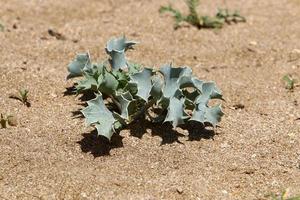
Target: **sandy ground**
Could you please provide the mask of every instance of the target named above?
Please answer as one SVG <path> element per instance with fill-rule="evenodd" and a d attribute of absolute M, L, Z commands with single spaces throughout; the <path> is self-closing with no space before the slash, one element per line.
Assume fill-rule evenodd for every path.
<path fill-rule="evenodd" d="M 282 78 L 285 74 L 291 74 L 300 79 L 300 0 L 227 0 L 226 4 L 228 8 L 239 9 L 248 21 L 237 25 L 227 26 L 220 30 L 201 30 L 191 27 L 185 27 L 174 31 L 172 18 L 168 15 L 159 15 L 158 10 L 161 5 L 167 5 L 169 1 L 105 0 L 0 0 L 0 19 L 6 30 L 0 33 L 0 113 L 12 114 L 18 118 L 18 126 L 0 130 L 0 199 L 161 199 L 269 199 L 268 194 L 281 192 L 288 189 L 291 195 L 300 194 L 300 119 L 300 87 L 291 92 L 286 91 Z M 89 51 L 95 61 L 106 57 L 104 49 L 107 39 L 122 35 L 141 42 L 134 51 L 129 52 L 128 59 L 150 66 L 155 66 L 172 61 L 177 65 L 190 65 L 197 76 L 204 80 L 214 80 L 222 90 L 226 100 L 223 104 L 225 115 L 215 133 L 209 130 L 200 131 L 189 138 L 187 131 L 179 129 L 175 131 L 166 126 L 153 126 L 143 121 L 121 132 L 119 136 L 114 137 L 111 147 L 97 139 L 92 128 L 86 128 L 83 118 L 77 118 L 76 113 L 83 107 L 79 96 L 68 95 L 65 89 L 73 85 L 73 80 L 65 81 L 67 64 L 73 59 L 76 53 Z M 8 96 L 21 88 L 28 88 L 31 104 L 29 108 Z M 217 7 L 224 7 L 226 2 L 202 0 L 200 10 L 204 13 L 213 13 Z M 63 34 L 67 40 L 59 40 L 47 34 L 50 28 Z M 180 1 L 171 1 L 177 8 L 187 11 L 184 3 Z M 245 109 L 231 109 L 236 104 L 243 104 Z"/>

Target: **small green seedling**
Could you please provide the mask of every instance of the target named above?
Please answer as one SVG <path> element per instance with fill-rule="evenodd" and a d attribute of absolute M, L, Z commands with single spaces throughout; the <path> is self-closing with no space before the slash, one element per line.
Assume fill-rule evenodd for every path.
<path fill-rule="evenodd" d="M 20 99 L 24 105 L 25 104 L 28 103 L 28 93 L 29 91 L 25 89 L 20 89 L 22 90 L 19 90 Z"/>
<path fill-rule="evenodd" d="M 196 9 L 199 4 L 199 0 L 186 0 L 186 3 L 189 9 L 189 14 L 186 16 L 184 15 L 179 11 L 173 8 L 171 5 L 167 6 L 162 6 L 159 10 L 160 13 L 168 12 L 172 13 L 175 20 L 175 23 L 174 28 L 176 29 L 180 27 L 180 23 L 185 21 L 186 22 L 200 29 L 203 28 L 222 28 L 225 23 L 228 24 L 242 22 L 246 22 L 246 21 L 245 17 L 241 16 L 238 11 L 231 12 L 227 9 L 218 9 L 217 15 L 213 16 L 202 16 L 198 14 Z"/>
<path fill-rule="evenodd" d="M 294 79 L 290 76 L 292 75 L 286 75 L 283 77 L 283 81 L 284 81 L 286 85 L 286 89 L 290 90 L 291 92 L 295 87 L 296 79 Z"/>
<path fill-rule="evenodd" d="M 69 73 L 66 79 L 79 76 L 84 77 L 75 84 L 77 93 L 92 93 L 97 97 L 87 102 L 87 107 L 82 110 L 84 116 L 87 124 L 96 127 L 98 134 L 103 136 L 110 140 L 112 136 L 116 131 L 121 129 L 143 117 L 147 120 L 153 123 L 170 123 L 174 128 L 180 125 L 185 124 L 191 121 L 198 123 L 215 127 L 220 121 L 223 114 L 220 104 L 212 106 L 209 103 L 211 99 L 217 99 L 222 100 L 222 94 L 214 82 L 208 82 L 200 80 L 192 73 L 192 69 L 185 66 L 179 67 L 175 67 L 171 64 L 164 64 L 158 69 L 133 64 L 126 59 L 125 52 L 136 44 L 136 42 L 128 40 L 124 37 L 109 40 L 105 48 L 106 52 L 109 56 L 108 60 L 101 63 L 92 63 L 89 53 L 78 54 L 74 60 L 69 64 L 68 69 Z"/>
<path fill-rule="evenodd" d="M 1 128 L 7 128 L 7 124 L 11 126 L 15 126 L 17 125 L 17 121 L 15 117 L 12 115 L 10 115 L 6 116 L 1 113 L 0 120 Z"/>
<path fill-rule="evenodd" d="M 17 92 L 19 92 L 18 95 L 11 95 L 10 98 L 16 99 L 20 101 L 25 105 L 28 107 L 30 107 L 30 103 L 28 99 L 28 95 L 29 91 L 26 89 L 21 89 Z"/>

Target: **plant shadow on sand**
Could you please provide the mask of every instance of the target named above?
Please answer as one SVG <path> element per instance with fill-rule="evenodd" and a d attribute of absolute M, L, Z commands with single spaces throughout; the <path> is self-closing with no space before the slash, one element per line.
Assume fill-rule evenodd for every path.
<path fill-rule="evenodd" d="M 129 125 L 123 128 L 122 130 L 128 130 L 131 136 L 141 139 L 143 135 L 150 132 L 151 136 L 159 136 L 161 139 L 161 145 L 176 143 L 184 144 L 178 138 L 187 138 L 187 141 L 199 141 L 202 139 L 213 139 L 215 134 L 214 130 L 205 128 L 205 126 L 195 122 L 191 121 L 183 125 L 180 125 L 179 128 L 188 131 L 188 135 L 181 133 L 174 129 L 170 123 L 153 123 L 143 118 L 139 118 L 136 122 Z M 122 137 L 118 132 L 113 135 L 110 142 L 107 138 L 102 136 L 98 136 L 96 129 L 90 132 L 82 134 L 83 138 L 77 142 L 80 146 L 82 151 L 85 153 L 91 153 L 95 157 L 105 156 L 110 155 L 110 151 L 111 149 L 123 147 Z M 88 93 L 81 95 L 79 99 L 83 102 L 78 104 L 86 107 L 86 101 L 94 98 L 95 96 Z M 72 111 L 73 118 L 84 118 L 80 110 Z M 74 95 L 73 88 L 67 88 L 63 95 Z"/>
<path fill-rule="evenodd" d="M 161 145 L 167 144 L 171 144 L 175 142 L 182 144 L 184 144 L 178 139 L 182 137 L 187 137 L 189 142 L 190 141 L 199 141 L 202 139 L 213 139 L 213 138 L 215 134 L 214 130 L 206 129 L 205 126 L 201 125 L 200 123 L 196 123 L 191 121 L 183 125 L 179 125 L 178 127 L 184 130 L 187 130 L 188 134 L 187 136 L 184 134 L 178 132 L 177 130 L 173 129 L 172 125 L 169 123 L 151 123 L 150 121 L 143 119 L 139 119 L 137 122 L 130 125 L 126 128 L 130 131 L 131 136 L 133 136 L 141 139 L 142 138 L 144 134 L 148 132 L 147 130 L 150 130 L 152 136 L 157 136 L 161 137 L 162 141 L 161 140 Z"/>
<path fill-rule="evenodd" d="M 74 95 L 76 94 L 76 90 L 75 86 L 72 86 L 64 88 L 67 89 L 63 92 L 63 96 L 67 96 Z"/>
<path fill-rule="evenodd" d="M 95 94 L 87 92 L 80 95 L 79 99 L 81 102 L 77 104 L 83 107 L 86 107 L 87 105 L 87 101 L 88 101 L 96 97 Z M 67 87 L 65 91 L 63 92 L 63 96 L 73 96 L 77 95 L 75 86 L 70 86 L 72 87 Z M 80 118 L 84 118 L 84 117 L 81 112 L 81 109 L 76 110 L 72 111 L 72 115 L 73 119 Z"/>
<path fill-rule="evenodd" d="M 76 143 L 80 144 L 81 150 L 85 153 L 90 153 L 95 157 L 105 156 L 110 155 L 110 151 L 111 149 L 123 147 L 123 143 L 122 141 L 123 137 L 118 134 L 114 134 L 112 137 L 110 142 L 109 143 L 108 139 L 103 136 L 98 136 L 97 132 L 98 131 L 94 130 L 89 133 L 86 133 L 82 134 L 83 138 L 79 141 Z"/>
<path fill-rule="evenodd" d="M 184 144 L 178 139 L 181 138 L 187 137 L 189 141 L 199 141 L 202 139 L 213 139 L 215 132 L 212 130 L 207 129 L 203 126 L 199 124 L 194 123 L 190 123 L 184 126 L 179 126 L 183 129 L 185 129 L 189 132 L 187 136 L 173 129 L 171 125 L 167 123 L 163 124 L 154 124 L 146 120 L 141 119 L 135 123 L 129 125 L 122 130 L 128 130 L 131 136 L 136 137 L 141 139 L 146 133 L 150 130 L 152 136 L 159 136 L 162 140 L 160 145 L 176 143 Z M 86 153 L 91 153 L 95 157 L 105 156 L 110 155 L 110 151 L 111 149 L 123 147 L 123 143 L 122 141 L 123 137 L 116 133 L 112 136 L 110 143 L 108 139 L 102 136 L 98 136 L 96 130 L 94 130 L 89 133 L 82 134 L 83 138 L 76 143 L 80 144 L 81 150 Z"/>
<path fill-rule="evenodd" d="M 80 94 L 79 100 L 83 102 L 86 102 L 96 97 L 97 96 L 93 93 L 89 92 L 82 92 L 84 93 Z M 77 95 L 76 92 L 76 88 L 75 86 L 71 86 L 71 87 L 64 88 L 67 89 L 63 92 L 63 96 L 71 96 L 75 95 L 73 96 Z"/>

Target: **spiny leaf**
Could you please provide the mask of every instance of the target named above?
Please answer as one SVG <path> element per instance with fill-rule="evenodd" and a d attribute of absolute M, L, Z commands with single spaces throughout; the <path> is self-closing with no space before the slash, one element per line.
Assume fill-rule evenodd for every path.
<path fill-rule="evenodd" d="M 170 98 L 170 104 L 169 102 L 168 112 L 166 118 L 164 122 L 171 122 L 173 126 L 173 127 L 177 127 L 177 125 L 182 124 L 184 124 L 184 120 L 188 118 L 188 116 L 185 112 L 184 107 L 184 100 L 183 98 L 181 99 L 180 100 L 175 97 L 171 97 L 173 98 Z"/>
<path fill-rule="evenodd" d="M 152 76 L 152 87 L 150 93 L 152 97 L 156 100 L 159 100 L 161 98 L 162 94 L 163 81 L 160 77 L 156 75 L 157 76 Z"/>
<path fill-rule="evenodd" d="M 118 87 L 118 83 L 119 84 L 116 78 L 110 73 L 106 70 L 104 70 L 102 74 L 101 73 L 98 79 L 98 90 L 103 93 L 108 95 L 113 94 L 114 94 Z"/>
<path fill-rule="evenodd" d="M 86 90 L 91 90 L 96 91 L 97 89 L 98 84 L 96 78 L 95 80 L 94 76 L 87 74 L 85 74 L 83 80 L 78 81 L 76 87 L 77 93 L 79 93 Z"/>
<path fill-rule="evenodd" d="M 136 111 L 137 106 L 137 102 L 135 101 L 130 93 L 131 92 L 125 92 L 125 93 L 117 95 L 116 98 L 118 100 L 121 112 L 121 114 L 120 116 L 127 122 L 131 121 L 131 120 L 130 116 L 134 114 Z"/>
<path fill-rule="evenodd" d="M 120 37 L 122 38 L 116 38 L 109 40 L 106 47 L 106 51 L 110 56 L 111 57 L 110 62 L 113 70 L 123 69 L 127 69 L 128 68 L 127 63 L 127 61 L 125 57 L 125 51 L 128 49 L 132 48 L 138 42 L 133 41 L 129 41 L 124 37 Z"/>
<path fill-rule="evenodd" d="M 210 99 L 222 99 L 222 97 L 221 93 L 217 87 L 216 86 L 214 82 L 205 82 L 207 83 L 203 83 L 201 89 L 200 88 L 201 95 L 197 97 L 198 98 L 194 101 L 198 104 L 202 104 L 201 103 L 207 104 Z"/>
<path fill-rule="evenodd" d="M 162 90 L 163 92 L 163 96 L 166 98 L 170 98 L 174 96 L 177 96 L 181 94 L 180 87 L 180 78 L 187 75 L 189 73 L 190 69 L 186 68 L 182 68 L 178 67 L 179 68 L 173 68 L 170 64 L 166 64 L 168 65 L 165 65 L 160 68 L 160 72 L 163 74 L 164 78 L 164 82 L 165 82 L 164 86 Z"/>
<path fill-rule="evenodd" d="M 77 82 L 76 89 L 77 94 L 83 91 L 90 90 L 97 92 L 98 86 L 98 79 L 100 75 L 104 73 L 105 66 L 104 63 L 99 63 L 101 64 L 92 64 L 91 67 L 84 71 L 83 72 L 83 79 Z"/>
<path fill-rule="evenodd" d="M 205 105 L 207 104 L 201 103 L 196 107 L 196 108 L 193 113 L 192 118 L 189 120 L 196 121 L 197 121 L 203 124 L 206 123 L 208 123 L 215 127 L 218 122 L 220 122 L 222 116 L 224 115 L 221 109 L 221 106 L 217 106 L 210 108 Z"/>
<path fill-rule="evenodd" d="M 192 75 L 192 70 L 189 68 L 187 68 L 180 78 L 179 77 L 178 83 L 181 89 L 189 88 L 190 87 L 198 89 L 200 92 L 202 89 L 203 81 L 193 76 Z"/>
<path fill-rule="evenodd" d="M 181 71 L 180 77 L 179 77 L 177 82 L 178 82 L 180 89 L 188 87 L 194 87 L 194 77 L 192 76 L 192 72 L 191 68 L 187 67 L 184 67 L 182 73 Z"/>
<path fill-rule="evenodd" d="M 74 77 L 81 76 L 84 69 L 86 69 L 90 68 L 91 64 L 90 57 L 88 53 L 83 53 L 85 54 L 78 54 L 75 59 L 75 60 L 71 62 L 68 66 L 69 76 L 68 74 L 67 79 L 73 78 Z"/>
<path fill-rule="evenodd" d="M 83 70 L 83 72 L 89 74 L 89 75 L 93 75 L 95 78 L 99 77 L 100 74 L 102 74 L 104 69 L 107 69 L 107 66 L 105 62 L 100 62 L 102 63 L 92 63 L 91 65 L 87 65 Z"/>
<path fill-rule="evenodd" d="M 202 91 L 202 86 L 204 82 L 203 81 L 198 79 L 195 77 L 192 78 L 192 83 L 194 87 L 198 89 L 200 91 Z"/>
<path fill-rule="evenodd" d="M 132 80 L 131 83 L 136 84 L 137 90 L 137 94 L 135 95 L 141 98 L 146 102 L 148 102 L 148 99 L 150 95 L 150 92 L 152 88 L 152 83 L 151 78 L 153 69 L 145 68 L 143 70 L 130 76 L 131 80 Z"/>
<path fill-rule="evenodd" d="M 98 95 L 95 99 L 88 101 L 88 107 L 84 108 L 82 112 L 86 119 L 86 123 L 89 125 L 95 125 L 97 129 L 98 133 L 98 135 L 100 135 L 104 136 L 110 140 L 111 137 L 114 131 L 114 124 L 116 121 L 112 114 L 106 107 L 104 103 L 103 99 L 101 95 Z"/>
<path fill-rule="evenodd" d="M 118 70 L 114 71 L 112 71 L 112 73 L 118 82 L 118 90 L 121 90 L 122 93 L 124 88 L 128 83 L 129 79 L 129 75 L 128 74 Z"/>
<path fill-rule="evenodd" d="M 142 69 L 142 65 L 141 64 L 133 63 L 127 61 L 128 69 L 128 73 L 130 74 L 134 74 L 138 72 Z"/>

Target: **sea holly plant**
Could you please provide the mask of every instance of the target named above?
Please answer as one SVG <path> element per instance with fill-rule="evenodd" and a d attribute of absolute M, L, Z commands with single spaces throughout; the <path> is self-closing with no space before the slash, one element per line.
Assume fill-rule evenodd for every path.
<path fill-rule="evenodd" d="M 192 74 L 191 68 L 187 67 L 176 67 L 171 64 L 166 64 L 157 69 L 146 67 L 130 62 L 126 59 L 125 52 L 136 44 L 136 42 L 130 41 L 123 37 L 109 40 L 105 49 L 109 57 L 106 61 L 99 63 L 93 63 L 89 54 L 78 54 L 68 67 L 69 74 L 67 78 L 82 76 L 83 78 L 76 82 L 75 86 L 77 94 L 82 93 L 95 93 L 95 98 L 87 102 L 87 106 L 82 111 L 88 125 L 96 127 L 98 134 L 103 136 L 110 140 L 112 136 L 116 131 L 121 129 L 141 118 L 145 118 L 154 123 L 170 123 L 174 128 L 180 125 L 193 121 L 206 125 L 210 125 L 214 127 L 219 123 L 223 114 L 220 105 L 210 106 L 210 99 L 222 99 L 222 94 L 214 82 L 207 82 L 200 80 Z"/>
<path fill-rule="evenodd" d="M 161 13 L 169 12 L 172 13 L 175 20 L 175 23 L 174 28 L 176 29 L 180 27 L 180 23 L 182 22 L 186 22 L 200 29 L 203 28 L 222 28 L 225 23 L 228 24 L 236 23 L 241 22 L 246 22 L 246 21 L 245 17 L 241 16 L 238 11 L 230 11 L 227 9 L 218 9 L 218 12 L 214 15 L 216 16 L 203 16 L 198 14 L 197 10 L 196 10 L 199 4 L 199 0 L 186 0 L 186 5 L 188 6 L 189 10 L 189 14 L 187 15 L 182 14 L 181 12 L 175 9 L 170 5 L 166 6 L 162 6 L 159 10 L 160 14 Z"/>

